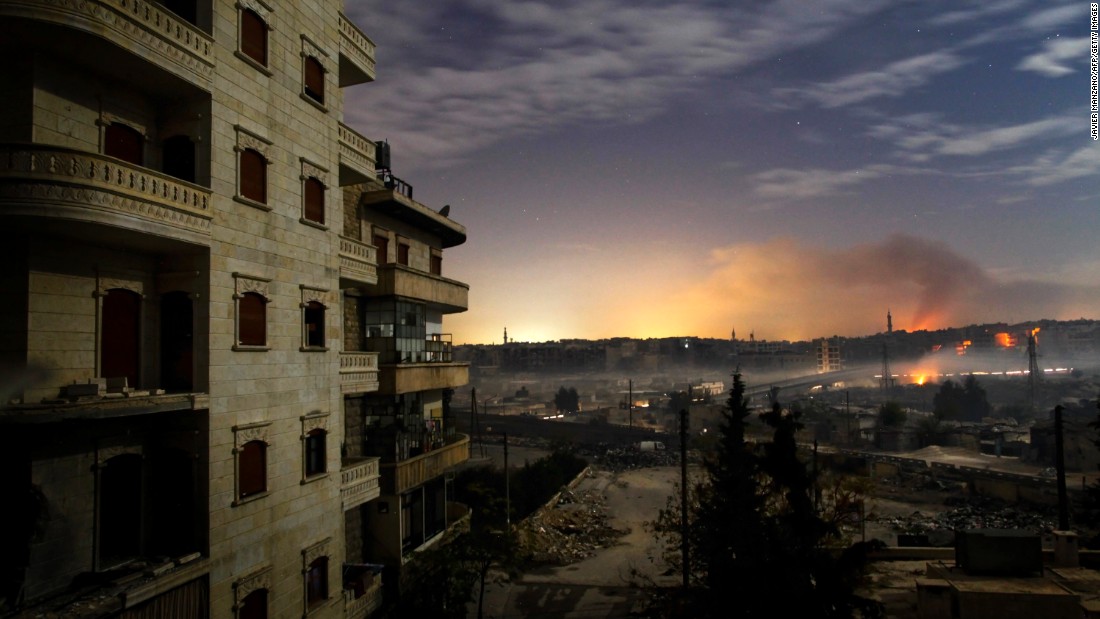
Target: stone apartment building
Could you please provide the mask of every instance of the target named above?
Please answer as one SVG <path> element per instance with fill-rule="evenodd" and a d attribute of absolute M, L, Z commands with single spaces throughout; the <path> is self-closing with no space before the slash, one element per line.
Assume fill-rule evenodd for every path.
<path fill-rule="evenodd" d="M 0 536 L 0 606 L 4 612 L 78 611 L 85 617 L 366 617 L 384 604 L 406 561 L 468 515 L 449 499 L 446 470 L 468 458 L 468 439 L 454 433 L 449 416 L 449 391 L 466 383 L 467 365 L 453 362 L 442 317 L 467 309 L 467 285 L 443 277 L 443 250 L 465 242 L 465 227 L 413 200 L 410 186 L 376 163 L 376 144 L 343 122 L 343 89 L 374 80 L 374 44 L 343 12 L 342 1 L 204 0 L 0 0 L 0 44 L 7 95 L 0 100 L 0 217 L 4 231 L 0 321 L 0 484 L 11 523 Z"/>

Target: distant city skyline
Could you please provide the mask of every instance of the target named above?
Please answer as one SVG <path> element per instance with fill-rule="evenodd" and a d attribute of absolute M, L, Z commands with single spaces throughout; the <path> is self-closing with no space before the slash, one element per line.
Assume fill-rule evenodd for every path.
<path fill-rule="evenodd" d="M 447 318 L 455 343 L 500 343 L 505 326 L 517 341 L 692 335 L 728 338 L 732 328 L 770 340 L 862 335 L 882 331 L 890 308 L 896 329 L 912 330 L 978 323 L 1097 317 L 1100 296 L 1100 144 L 1089 135 L 1089 3 L 1008 0 L 944 3 L 833 0 L 812 5 L 783 0 L 736 7 L 714 2 L 536 1 L 462 0 L 444 5 L 386 4 L 373 0 L 348 5 L 347 12 L 375 38 L 380 67 L 376 82 L 347 89 L 347 122 L 373 139 L 389 139 L 396 175 L 414 181 L 416 198 L 434 209 L 450 203 L 452 217 L 469 228 L 469 242 L 448 252 L 443 274 L 471 284 L 470 312 Z"/>

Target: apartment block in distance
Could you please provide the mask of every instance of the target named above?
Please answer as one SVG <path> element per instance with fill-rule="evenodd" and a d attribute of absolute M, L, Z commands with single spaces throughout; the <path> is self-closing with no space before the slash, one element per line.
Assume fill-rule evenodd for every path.
<path fill-rule="evenodd" d="M 376 144 L 343 122 L 343 90 L 375 79 L 374 44 L 343 12 L 342 1 L 206 0 L 0 0 L 0 46 L 6 56 L 0 126 L 0 220 L 5 268 L 0 271 L 0 483 L 11 524 L 0 535 L 0 610 L 30 616 L 217 618 L 296 617 L 361 619 L 381 608 L 410 556 L 464 522 L 466 510 L 448 501 L 447 470 L 468 457 L 467 438 L 452 433 L 447 394 L 466 382 L 466 366 L 452 362 L 441 317 L 466 308 L 467 286 L 442 277 L 443 250 L 465 241 L 465 228 L 411 198 L 411 187 L 376 165 Z"/>

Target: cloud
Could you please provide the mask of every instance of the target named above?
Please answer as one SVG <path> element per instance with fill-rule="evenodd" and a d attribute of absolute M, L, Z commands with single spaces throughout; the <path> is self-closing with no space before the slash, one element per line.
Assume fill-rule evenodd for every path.
<path fill-rule="evenodd" d="M 937 172 L 929 169 L 882 164 L 874 164 L 865 167 L 845 170 L 838 170 L 819 168 L 801 169 L 779 168 L 756 173 L 751 179 L 754 184 L 753 191 L 759 197 L 768 199 L 803 200 L 842 194 L 850 187 L 881 178 L 897 175 L 932 174 Z"/>
<path fill-rule="evenodd" d="M 1034 121 L 999 127 L 978 127 L 947 123 L 939 115 L 923 113 L 909 115 L 875 124 L 868 131 L 868 135 L 894 144 L 897 156 L 908 161 L 926 162 L 938 157 L 975 157 L 997 152 L 1026 147 L 1033 147 L 1038 143 L 1062 138 L 1080 133 L 1082 124 L 1077 114 L 1062 114 Z"/>
<path fill-rule="evenodd" d="M 1061 77 L 1072 73 L 1076 70 L 1068 66 L 1070 61 L 1076 60 L 1083 61 L 1087 58 L 1089 41 L 1088 36 L 1078 38 L 1059 38 L 1045 42 L 1042 51 L 1026 57 L 1015 67 L 1019 70 L 1033 71 L 1048 77 Z"/>
<path fill-rule="evenodd" d="M 858 20 L 889 6 L 885 0 L 829 0 L 808 11 L 799 0 L 782 0 L 743 8 L 705 2 L 639 3 L 626 0 L 580 0 L 508 2 L 469 0 L 441 9 L 401 9 L 392 15 L 375 1 L 349 5 L 350 16 L 380 41 L 379 47 L 379 81 L 368 88 L 347 91 L 344 110 L 349 122 L 370 134 L 385 126 L 397 155 L 443 166 L 477 149 L 517 135 L 537 135 L 567 126 L 597 122 L 629 123 L 641 121 L 672 108 L 677 94 L 696 88 L 696 77 L 727 76 L 772 56 L 827 40 Z M 438 34 L 441 28 L 457 29 L 477 21 L 491 24 L 474 53 Z M 429 67 L 387 75 L 384 55 L 388 44 Z M 418 48 L 435 43 L 442 48 L 435 57 Z M 447 18 L 464 11 L 465 18 Z"/>
<path fill-rule="evenodd" d="M 837 249 L 815 246 L 788 238 L 715 249 L 704 277 L 674 295 L 693 311 L 678 321 L 685 324 L 721 326 L 732 324 L 771 339 L 808 339 L 822 336 L 867 334 L 883 330 L 885 310 L 892 309 L 896 328 L 909 330 L 928 329 L 1006 319 L 1009 315 L 1030 318 L 1074 318 L 1100 301 L 1100 286 L 1044 283 L 1021 279 L 1003 279 L 942 243 L 899 233 L 877 242 Z"/>
<path fill-rule="evenodd" d="M 965 59 L 949 51 L 939 51 L 892 62 L 879 69 L 855 73 L 830 82 L 816 83 L 804 88 L 785 88 L 776 90 L 776 96 L 786 99 L 793 97 L 812 101 L 826 108 L 835 108 L 853 104 L 880 97 L 899 97 L 912 90 L 928 83 L 937 75 L 953 71 L 966 63 Z"/>
<path fill-rule="evenodd" d="M 1008 173 L 1026 176 L 1026 183 L 1033 186 L 1045 186 L 1082 178 L 1100 178 L 1100 144 L 1094 142 L 1071 152 L 1048 152 L 1038 157 L 1029 164 L 1008 168 Z"/>

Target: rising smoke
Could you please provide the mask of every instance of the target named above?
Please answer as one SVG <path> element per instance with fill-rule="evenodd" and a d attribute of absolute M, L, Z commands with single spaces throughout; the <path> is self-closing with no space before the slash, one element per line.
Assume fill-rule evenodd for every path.
<path fill-rule="evenodd" d="M 1042 318 L 1067 319 L 1091 315 L 1100 300 L 1100 287 L 1090 283 L 1070 284 L 1001 279 L 943 243 L 897 233 L 881 241 L 840 249 L 816 247 L 789 238 L 722 248 L 712 252 L 711 267 L 702 282 L 684 293 L 697 314 L 693 319 L 699 326 L 734 323 L 743 338 L 754 328 L 758 339 L 807 339 L 830 335 L 861 335 L 884 331 L 886 308 L 892 309 L 895 329 L 920 330 L 987 322 L 1036 320 Z"/>

